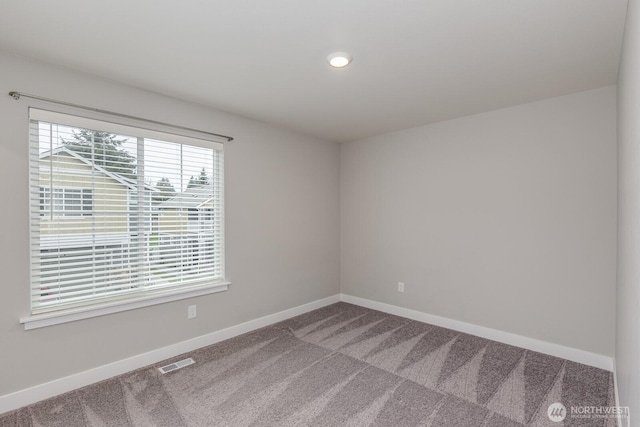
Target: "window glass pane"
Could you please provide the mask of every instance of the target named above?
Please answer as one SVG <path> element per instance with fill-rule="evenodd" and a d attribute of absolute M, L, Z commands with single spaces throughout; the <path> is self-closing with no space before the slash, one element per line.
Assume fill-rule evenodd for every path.
<path fill-rule="evenodd" d="M 82 206 L 83 214 L 84 216 L 91 215 L 91 212 L 93 208 L 93 193 L 91 189 L 83 189 L 82 192 Z"/>

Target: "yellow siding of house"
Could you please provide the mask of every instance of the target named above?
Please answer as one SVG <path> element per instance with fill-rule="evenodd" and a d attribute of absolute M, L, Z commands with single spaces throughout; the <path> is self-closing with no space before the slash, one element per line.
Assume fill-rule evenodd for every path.
<path fill-rule="evenodd" d="M 40 187 L 87 189 L 93 190 L 93 211 L 91 216 L 79 216 L 53 217 L 46 215 L 40 217 L 40 234 L 52 234 L 56 229 L 58 234 L 77 234 L 88 233 L 95 230 L 101 233 L 128 233 L 128 187 L 120 182 L 98 171 L 92 170 L 93 168 L 79 160 L 72 157 L 64 152 L 54 156 L 52 162 L 49 158 L 45 158 L 40 161 Z"/>
<path fill-rule="evenodd" d="M 182 211 L 174 208 L 161 209 L 158 216 L 158 232 L 162 234 L 181 234 L 187 232 L 187 223 L 188 219 L 186 211 Z"/>

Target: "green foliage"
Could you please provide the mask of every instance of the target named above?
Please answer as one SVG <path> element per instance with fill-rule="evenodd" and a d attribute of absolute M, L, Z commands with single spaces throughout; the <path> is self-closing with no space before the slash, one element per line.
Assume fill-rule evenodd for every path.
<path fill-rule="evenodd" d="M 94 164 L 99 166 L 113 173 L 118 174 L 127 178 L 134 179 L 136 175 L 135 157 L 126 151 L 122 146 L 126 139 L 117 139 L 116 135 L 106 132 L 81 129 L 73 130 L 73 140 L 62 140 L 66 148 L 88 159 Z"/>
<path fill-rule="evenodd" d="M 171 183 L 168 178 L 161 178 L 157 183 L 155 187 L 159 191 L 153 194 L 153 202 L 162 202 L 167 200 L 173 197 L 176 193 L 175 189 Z"/>

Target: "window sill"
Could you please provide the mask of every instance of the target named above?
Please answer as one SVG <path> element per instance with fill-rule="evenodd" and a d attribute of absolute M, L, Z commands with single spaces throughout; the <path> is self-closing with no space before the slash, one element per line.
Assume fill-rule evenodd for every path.
<path fill-rule="evenodd" d="M 159 294 L 141 297 L 124 301 L 111 302 L 103 304 L 55 312 L 32 315 L 21 318 L 19 323 L 24 324 L 24 330 L 35 329 L 109 314 L 136 309 L 149 306 L 185 299 L 228 290 L 230 282 L 224 282 L 192 289 L 174 291 L 168 294 Z"/>

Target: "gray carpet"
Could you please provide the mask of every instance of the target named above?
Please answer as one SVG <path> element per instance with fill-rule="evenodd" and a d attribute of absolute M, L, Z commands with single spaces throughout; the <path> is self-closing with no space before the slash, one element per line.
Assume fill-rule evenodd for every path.
<path fill-rule="evenodd" d="M 568 418 L 559 423 L 552 423 L 547 416 L 547 407 L 554 402 L 561 402 L 566 406 L 614 406 L 612 375 L 606 371 L 458 332 L 344 303 L 338 303 L 188 354 L 1 415 L 0 427 L 83 426 L 410 426 L 447 427 L 588 426 L 613 427 L 613 420 Z M 194 358 L 197 364 L 163 375 L 155 368 L 188 356 Z"/>

